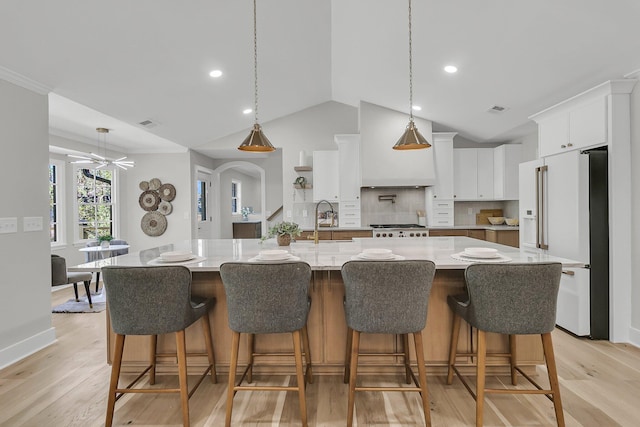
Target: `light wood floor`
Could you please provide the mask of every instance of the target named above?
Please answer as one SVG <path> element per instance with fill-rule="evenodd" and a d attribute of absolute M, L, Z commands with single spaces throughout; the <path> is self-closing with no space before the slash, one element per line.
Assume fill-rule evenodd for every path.
<path fill-rule="evenodd" d="M 0 426 L 103 426 L 110 367 L 106 364 L 105 347 L 105 312 L 98 314 L 52 314 L 58 339 L 57 343 L 0 372 Z M 632 346 L 578 339 L 558 330 L 553 334 L 566 420 L 568 426 L 640 426 L 640 349 Z M 299 426 L 298 400 L 295 393 L 242 392 L 237 394 L 234 403 L 234 426 Z M 357 426 L 423 426 L 421 408 L 417 393 L 359 393 L 356 399 Z M 485 402 L 485 426 L 541 426 L 556 425 L 551 401 L 541 396 L 492 395 Z M 181 426 L 179 400 L 176 395 L 128 395 L 117 401 L 114 425 Z M 448 387 L 443 376 L 428 376 L 433 426 L 474 426 L 475 402 L 457 379 Z M 307 397 L 310 426 L 344 426 L 346 417 L 347 389 L 339 377 L 317 377 L 314 384 L 308 387 Z M 224 426 L 226 377 L 220 376 L 218 385 L 205 380 L 190 400 L 192 426 Z M 73 295 L 72 289 L 63 289 L 52 293 L 52 306 L 65 301 Z M 489 377 L 487 383 L 495 385 L 509 382 L 508 377 Z M 285 383 L 294 379 L 282 376 L 265 379 L 275 383 Z M 175 382 L 173 377 L 161 376 L 160 383 Z M 539 378 L 543 385 L 546 372 L 541 368 Z M 390 377 L 382 379 L 390 384 L 397 379 Z M 380 379 L 368 379 L 381 383 Z"/>

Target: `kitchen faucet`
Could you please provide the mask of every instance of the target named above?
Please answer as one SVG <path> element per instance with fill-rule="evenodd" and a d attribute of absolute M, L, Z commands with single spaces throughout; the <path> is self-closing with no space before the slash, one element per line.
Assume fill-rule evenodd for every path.
<path fill-rule="evenodd" d="M 318 221 L 318 209 L 320 204 L 324 202 L 325 203 L 326 203 L 330 206 L 332 214 L 335 214 L 334 208 L 332 204 L 328 201 L 323 199 L 318 202 L 317 203 L 315 209 L 315 217 L 314 234 L 306 237 L 309 239 L 314 239 L 314 244 L 318 244 L 319 242 Z"/>

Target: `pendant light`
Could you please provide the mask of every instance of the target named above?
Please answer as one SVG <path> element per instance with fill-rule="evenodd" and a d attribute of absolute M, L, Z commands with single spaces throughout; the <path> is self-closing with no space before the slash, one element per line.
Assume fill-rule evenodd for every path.
<path fill-rule="evenodd" d="M 407 150 L 428 148 L 432 146 L 419 132 L 415 125 L 413 116 L 412 83 L 412 33 L 411 20 L 412 16 L 411 11 L 411 0 L 408 0 L 409 34 L 409 103 L 410 119 L 405 131 L 399 140 L 392 148 L 396 150 Z"/>
<path fill-rule="evenodd" d="M 254 19 L 254 117 L 255 121 L 252 129 L 250 133 L 238 148 L 240 151 L 257 152 L 270 152 L 275 151 L 275 149 L 263 132 L 258 120 L 258 83 L 257 60 L 257 31 L 256 8 L 256 0 L 253 1 Z"/>

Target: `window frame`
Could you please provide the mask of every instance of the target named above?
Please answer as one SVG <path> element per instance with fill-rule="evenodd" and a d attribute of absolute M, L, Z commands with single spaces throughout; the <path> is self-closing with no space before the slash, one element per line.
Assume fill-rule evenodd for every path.
<path fill-rule="evenodd" d="M 242 201 L 242 185 L 241 181 L 232 178 L 231 183 L 232 186 L 231 191 L 231 215 L 241 215 Z M 235 187 L 235 191 L 236 195 L 234 197 L 234 185 Z M 235 199 L 235 205 L 233 204 Z"/>
<path fill-rule="evenodd" d="M 49 161 L 49 168 L 54 167 L 55 179 L 55 183 L 53 183 L 55 191 L 55 212 L 56 238 L 53 242 L 50 235 L 50 243 L 51 247 L 60 247 L 66 245 L 66 230 L 65 226 L 66 222 L 65 195 L 66 191 L 66 184 L 65 180 L 66 172 L 66 162 L 62 160 L 50 158 Z M 51 231 L 52 222 L 51 217 L 51 200 L 50 200 L 49 223 L 49 234 Z M 52 184 L 50 180 L 49 182 L 50 186 Z"/>
<path fill-rule="evenodd" d="M 80 221 L 79 216 L 79 212 L 80 204 L 78 200 L 77 193 L 78 183 L 77 179 L 78 171 L 82 169 L 96 170 L 95 165 L 91 164 L 73 164 L 73 189 L 74 199 L 73 204 L 74 208 L 73 221 L 73 233 L 74 243 L 79 245 L 91 241 L 95 240 L 91 238 L 82 238 L 79 231 L 79 225 Z M 119 229 L 118 200 L 118 183 L 119 173 L 118 168 L 112 165 L 111 165 L 98 169 L 101 170 L 108 170 L 112 172 L 111 193 L 111 199 L 109 204 L 111 207 L 111 235 L 114 237 L 118 235 Z"/>

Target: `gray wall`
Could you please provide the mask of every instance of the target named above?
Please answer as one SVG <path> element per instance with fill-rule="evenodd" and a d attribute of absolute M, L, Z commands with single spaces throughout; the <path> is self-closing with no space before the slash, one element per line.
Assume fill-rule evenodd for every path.
<path fill-rule="evenodd" d="M 241 221 L 241 215 L 232 215 L 231 210 L 231 185 L 232 181 L 237 181 L 241 183 L 241 207 L 252 206 L 255 213 L 261 213 L 261 203 L 260 178 L 256 178 L 240 172 L 234 168 L 223 171 L 220 175 L 220 198 L 214 202 L 219 203 L 220 209 L 220 238 L 233 238 L 232 223 Z"/>
<path fill-rule="evenodd" d="M 0 180 L 3 184 L 1 193 L 0 218 L 18 217 L 18 233 L 0 234 L 0 324 L 0 368 L 5 366 L 54 342 L 55 334 L 51 321 L 51 298 L 50 263 L 48 187 L 48 101 L 46 95 L 38 94 L 0 79 L 0 145 L 2 152 L 0 159 Z M 24 232 L 22 226 L 24 217 L 43 217 L 43 231 Z"/>
<path fill-rule="evenodd" d="M 631 95 L 631 164 L 636 166 L 631 169 L 632 180 L 631 184 L 632 204 L 632 212 L 630 213 L 635 220 L 632 223 L 632 259 L 637 260 L 640 253 L 640 220 L 640 189 L 640 169 L 637 167 L 640 163 L 640 85 L 636 85 Z M 631 331 L 632 342 L 640 347 L 640 263 L 634 262 L 632 269 L 632 275 L 633 279 L 632 284 L 631 307 L 632 312 Z"/>

